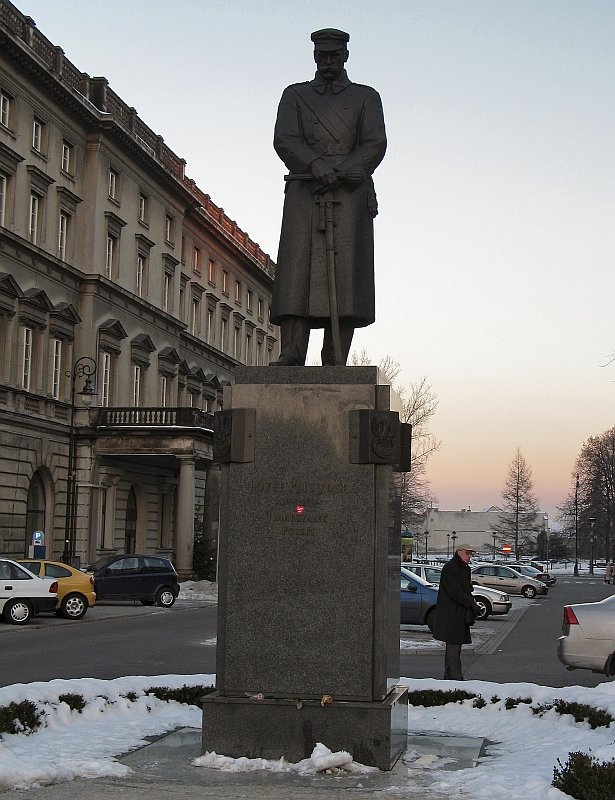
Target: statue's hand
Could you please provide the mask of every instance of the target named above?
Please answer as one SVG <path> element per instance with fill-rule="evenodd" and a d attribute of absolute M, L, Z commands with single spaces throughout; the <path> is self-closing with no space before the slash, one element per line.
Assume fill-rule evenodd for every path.
<path fill-rule="evenodd" d="M 328 165 L 327 162 L 319 158 L 314 161 L 310 166 L 310 170 L 315 182 L 312 187 L 313 193 L 318 193 L 329 190 L 333 190 L 339 186 L 341 179 L 339 172 L 334 168 Z"/>

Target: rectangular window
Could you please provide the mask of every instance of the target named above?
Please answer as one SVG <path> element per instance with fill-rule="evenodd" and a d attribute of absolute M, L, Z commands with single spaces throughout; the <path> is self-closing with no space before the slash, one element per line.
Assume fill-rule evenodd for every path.
<path fill-rule="evenodd" d="M 144 277 L 146 265 L 146 260 L 143 255 L 139 254 L 137 257 L 136 272 L 136 293 L 139 297 L 143 297 L 143 287 Z"/>
<path fill-rule="evenodd" d="M 108 177 L 108 194 L 111 199 L 117 199 L 118 184 L 118 180 L 119 176 L 114 170 L 110 169 Z"/>
<path fill-rule="evenodd" d="M 66 260 L 66 252 L 69 223 L 69 215 L 61 211 L 59 216 L 58 237 L 58 256 L 62 261 Z"/>
<path fill-rule="evenodd" d="M 263 301 L 260 297 L 258 300 L 257 307 L 257 315 L 258 319 L 262 320 L 263 318 Z"/>
<path fill-rule="evenodd" d="M 113 277 L 115 263 L 117 255 L 117 238 L 107 233 L 106 246 L 105 277 L 111 280 Z"/>
<path fill-rule="evenodd" d="M 32 366 L 33 330 L 28 327 L 24 327 L 23 354 L 22 386 L 28 392 L 30 388 Z"/>
<path fill-rule="evenodd" d="M 140 403 L 141 389 L 141 368 L 138 364 L 133 364 L 132 385 L 132 403 L 133 407 L 139 407 Z"/>
<path fill-rule="evenodd" d="M 244 361 L 247 366 L 251 365 L 252 357 L 252 336 L 250 332 L 246 332 L 245 339 L 245 356 Z"/>
<path fill-rule="evenodd" d="M 252 291 L 248 289 L 247 292 L 247 296 L 246 303 L 247 311 L 251 313 L 253 310 L 253 293 Z"/>
<path fill-rule="evenodd" d="M 201 253 L 199 248 L 195 247 L 193 249 L 193 264 L 192 264 L 194 272 L 200 274 L 201 270 Z"/>
<path fill-rule="evenodd" d="M 214 260 L 210 258 L 208 262 L 208 281 L 211 285 L 215 286 L 216 276 L 216 266 Z"/>
<path fill-rule="evenodd" d="M 228 295 L 228 273 L 225 269 L 222 272 L 222 292 L 227 295 Z"/>
<path fill-rule="evenodd" d="M 191 333 L 195 336 L 199 336 L 200 327 L 199 323 L 200 319 L 200 301 L 194 297 L 192 302 L 191 325 L 190 324 Z"/>
<path fill-rule="evenodd" d="M 173 233 L 173 218 L 167 215 L 165 218 L 165 241 L 172 244 L 174 242 Z"/>
<path fill-rule="evenodd" d="M 5 128 L 10 128 L 11 116 L 10 112 L 11 110 L 11 102 L 12 98 L 5 92 L 1 90 L 0 95 L 0 122 Z"/>
<path fill-rule="evenodd" d="M 66 141 L 62 141 L 61 162 L 61 170 L 68 174 L 72 174 L 73 151 L 73 147 Z"/>
<path fill-rule="evenodd" d="M 53 399 L 59 399 L 60 395 L 62 368 L 62 341 L 54 338 L 52 341 L 52 394 Z"/>
<path fill-rule="evenodd" d="M 223 352 L 225 350 L 226 344 L 227 333 L 228 323 L 227 319 L 222 318 L 220 328 L 220 348 Z"/>
<path fill-rule="evenodd" d="M 104 408 L 109 406 L 111 378 L 111 356 L 108 352 L 103 352 L 101 366 L 101 404 Z"/>
<path fill-rule="evenodd" d="M 256 352 L 256 366 L 263 366 L 262 357 L 263 359 L 263 344 L 262 340 L 257 339 Z"/>
<path fill-rule="evenodd" d="M 171 283 L 171 276 L 166 272 L 163 279 L 163 309 L 165 312 L 169 312 L 170 293 Z"/>
<path fill-rule="evenodd" d="M 207 313 L 207 325 L 206 340 L 209 344 L 213 344 L 215 340 L 215 312 L 213 308 L 208 308 Z"/>
<path fill-rule="evenodd" d="M 36 152 L 42 153 L 43 147 L 43 137 L 44 123 L 35 117 L 33 121 L 32 132 L 32 147 Z"/>
<path fill-rule="evenodd" d="M 235 302 L 240 305 L 241 303 L 241 282 L 237 280 L 235 282 Z"/>
<path fill-rule="evenodd" d="M 0 226 L 5 227 L 5 219 L 7 199 L 7 185 L 8 183 L 6 175 L 0 173 Z"/>
<path fill-rule="evenodd" d="M 241 360 L 241 329 L 237 325 L 234 329 L 233 354 L 236 360 Z"/>
<path fill-rule="evenodd" d="M 143 223 L 147 223 L 147 217 L 148 205 L 147 198 L 144 194 L 140 194 L 138 204 L 138 220 Z"/>
<path fill-rule="evenodd" d="M 164 408 L 167 404 L 167 397 L 168 381 L 166 376 L 162 375 L 160 378 L 160 406 Z"/>
<path fill-rule="evenodd" d="M 31 194 L 30 198 L 29 217 L 29 236 L 30 240 L 33 244 L 37 244 L 39 219 L 39 212 L 40 198 L 35 194 Z"/>

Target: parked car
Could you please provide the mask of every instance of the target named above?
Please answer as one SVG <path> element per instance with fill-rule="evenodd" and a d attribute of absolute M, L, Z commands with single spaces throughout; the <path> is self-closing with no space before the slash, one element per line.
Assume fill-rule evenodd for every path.
<path fill-rule="evenodd" d="M 564 606 L 562 633 L 557 642 L 557 654 L 560 661 L 570 670 L 585 669 L 610 676 L 615 675 L 615 594 L 601 601 Z"/>
<path fill-rule="evenodd" d="M 409 571 L 402 567 L 401 572 L 400 615 L 400 624 L 427 625 L 431 630 L 433 627 L 433 616 L 437 600 L 438 590 L 413 572 Z"/>
<path fill-rule="evenodd" d="M 28 623 L 34 615 L 41 611 L 52 611 L 56 608 L 58 586 L 57 581 L 50 582 L 38 577 L 21 565 L 12 560 L 0 558 L 0 610 L 6 622 L 17 625 L 22 625 Z"/>
<path fill-rule="evenodd" d="M 66 618 L 75 620 L 80 619 L 84 616 L 90 606 L 95 605 L 96 595 L 94 591 L 94 580 L 92 576 L 84 574 L 81 570 L 60 562 L 43 559 L 18 559 L 17 561 L 39 577 L 48 579 L 57 580 L 58 586 L 56 613 Z"/>
<path fill-rule="evenodd" d="M 528 598 L 533 598 L 537 595 L 544 595 L 548 594 L 548 588 L 545 584 L 526 575 L 523 575 L 510 567 L 490 564 L 486 565 L 478 565 L 472 568 L 472 583 L 498 589 L 510 594 L 520 594 Z"/>
<path fill-rule="evenodd" d="M 486 619 L 492 615 L 506 615 L 512 607 L 512 603 L 509 596 L 504 592 L 484 586 L 473 586 L 472 593 L 476 602 L 482 610 L 478 620 Z M 421 577 L 429 583 L 435 584 L 439 584 L 442 568 L 441 566 L 435 566 L 410 563 L 404 563 L 402 566 L 409 571 L 413 572 Z"/>
<path fill-rule="evenodd" d="M 157 605 L 167 608 L 174 604 L 180 590 L 177 573 L 169 559 L 155 556 L 135 554 L 120 554 L 112 556 L 103 557 L 86 567 L 86 571 L 92 574 L 97 600 L 138 600 L 144 605 Z"/>
<path fill-rule="evenodd" d="M 556 583 L 556 577 L 550 573 L 537 568 L 529 564 L 525 564 L 514 562 L 506 565 L 526 576 L 531 577 L 543 583 L 548 586 L 550 586 Z"/>

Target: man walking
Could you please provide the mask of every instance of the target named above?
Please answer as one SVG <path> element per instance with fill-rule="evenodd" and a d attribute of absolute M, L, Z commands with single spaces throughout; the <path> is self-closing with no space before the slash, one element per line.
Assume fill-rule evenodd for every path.
<path fill-rule="evenodd" d="M 294 84 L 284 90 L 279 106 L 274 135 L 274 149 L 290 171 L 286 181 L 284 209 L 270 319 L 281 327 L 281 356 L 275 364 L 283 366 L 305 365 L 310 328 L 325 328 L 322 356 L 322 365 L 345 365 L 355 328 L 373 324 L 375 313 L 373 258 L 373 219 L 377 213 L 376 197 L 371 176 L 386 152 L 386 136 L 380 96 L 372 87 L 351 83 L 344 67 L 349 55 L 347 48 L 350 34 L 334 29 L 322 29 L 311 34 L 317 71 L 313 81 Z"/>
<path fill-rule="evenodd" d="M 471 571 L 468 565 L 474 550 L 469 544 L 461 544 L 456 550 L 453 556 L 443 567 L 440 580 L 433 632 L 434 639 L 446 642 L 444 679 L 464 680 L 461 665 L 461 645 L 471 643 L 470 625 L 474 623 L 475 617 L 480 614 L 480 609 L 472 597 Z"/>

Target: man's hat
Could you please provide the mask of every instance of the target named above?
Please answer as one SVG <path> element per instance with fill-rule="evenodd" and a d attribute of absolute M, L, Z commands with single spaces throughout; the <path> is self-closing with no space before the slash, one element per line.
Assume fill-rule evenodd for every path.
<path fill-rule="evenodd" d="M 345 49 L 350 38 L 349 34 L 343 31 L 329 28 L 316 31 L 311 34 L 311 39 L 314 44 L 315 48 L 321 51 L 336 51 L 341 49 Z"/>
<path fill-rule="evenodd" d="M 456 551 L 460 550 L 464 550 L 475 554 L 476 550 L 472 545 L 466 543 L 462 543 L 456 547 Z"/>

